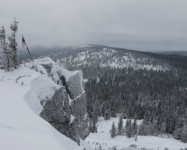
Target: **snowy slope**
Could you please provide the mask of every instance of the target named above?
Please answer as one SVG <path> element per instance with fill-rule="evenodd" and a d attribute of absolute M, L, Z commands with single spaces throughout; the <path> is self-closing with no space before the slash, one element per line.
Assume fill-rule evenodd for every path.
<path fill-rule="evenodd" d="M 44 120 L 38 115 L 41 110 L 40 103 L 41 100 L 47 97 L 51 97 L 54 93 L 54 89 L 59 89 L 58 85 L 45 75 L 30 69 L 31 64 L 25 64 L 27 65 L 22 65 L 16 70 L 12 72 L 5 72 L 2 70 L 0 70 L 0 149 L 3 150 L 77 150 L 82 149 L 74 142 L 70 139 L 66 137 L 53 128 L 49 123 Z"/>
<path fill-rule="evenodd" d="M 187 144 L 185 143 L 183 143 L 175 139 L 171 138 L 163 137 L 164 138 L 152 136 L 138 136 L 138 140 L 136 142 L 134 138 L 128 138 L 125 136 L 116 136 L 115 138 L 111 138 L 109 131 L 110 131 L 113 121 L 115 122 L 116 127 L 117 127 L 119 119 L 117 116 L 116 118 L 112 118 L 109 120 L 107 120 L 107 121 L 102 118 L 99 118 L 98 124 L 97 129 L 98 127 L 98 132 L 96 133 L 91 133 L 86 139 L 86 141 L 90 143 L 94 149 L 95 146 L 97 148 L 102 147 L 102 149 L 107 150 L 111 148 L 116 146 L 118 148 L 117 150 L 124 148 L 129 150 L 139 150 L 142 148 L 146 148 L 152 150 L 165 150 L 166 146 L 169 150 L 179 150 L 182 148 L 187 148 Z M 129 149 L 128 148 L 128 147 L 133 144 L 137 145 L 137 149 Z M 124 127 L 126 123 L 126 119 L 123 119 L 123 125 Z M 142 123 L 141 122 L 139 119 L 138 124 Z"/>

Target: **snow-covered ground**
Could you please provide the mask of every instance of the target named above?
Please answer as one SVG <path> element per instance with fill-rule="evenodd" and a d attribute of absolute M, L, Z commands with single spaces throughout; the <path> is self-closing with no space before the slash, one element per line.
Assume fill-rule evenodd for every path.
<path fill-rule="evenodd" d="M 53 82 L 47 75 L 41 73 L 30 69 L 31 68 L 28 67 L 32 65 L 26 64 L 29 66 L 22 65 L 17 69 L 12 72 L 5 72 L 2 70 L 0 70 L 0 150 L 76 150 L 83 149 L 70 139 L 60 133 L 56 130 L 47 122 L 41 118 L 38 114 L 41 110 L 40 104 L 40 100 L 45 97 L 49 97 L 53 95 L 54 89 L 58 89 L 58 85 Z"/>
<path fill-rule="evenodd" d="M 172 138 L 164 138 L 152 136 L 138 136 L 138 140 L 136 142 L 134 138 L 128 138 L 125 136 L 116 136 L 115 138 L 111 138 L 110 134 L 109 130 L 110 131 L 113 121 L 115 122 L 116 127 L 117 127 L 119 119 L 119 117 L 115 117 L 117 118 L 112 118 L 109 120 L 107 120 L 107 121 L 102 118 L 99 118 L 98 124 L 97 129 L 98 127 L 98 133 L 91 133 L 86 139 L 86 141 L 90 143 L 93 148 L 97 148 L 102 147 L 101 149 L 103 150 L 107 150 L 113 147 L 117 146 L 118 149 L 126 148 L 133 144 L 137 145 L 137 149 L 145 148 L 153 150 L 163 150 L 166 148 L 168 148 L 170 150 L 179 150 L 182 148 L 187 148 L 187 144 L 179 141 Z M 125 126 L 126 122 L 125 118 L 124 120 L 123 118 L 123 126 Z M 142 123 L 141 122 L 139 119 L 138 124 Z"/>

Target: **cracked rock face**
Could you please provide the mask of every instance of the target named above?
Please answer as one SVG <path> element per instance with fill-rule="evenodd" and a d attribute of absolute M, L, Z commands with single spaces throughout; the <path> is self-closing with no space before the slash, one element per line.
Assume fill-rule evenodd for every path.
<path fill-rule="evenodd" d="M 58 84 L 63 86 L 60 89 L 56 90 L 55 93 L 50 100 L 46 101 L 43 105 L 43 109 L 40 115 L 43 118 L 47 121 L 53 126 L 60 132 L 69 137 L 75 141 L 79 144 L 80 142 L 80 138 L 84 140 L 89 134 L 89 124 L 88 126 L 89 119 L 87 113 L 87 102 L 85 93 L 83 80 L 82 73 L 81 71 L 77 71 L 69 72 L 58 66 L 53 64 L 54 65 L 48 65 L 46 64 L 42 66 L 47 70 L 48 76 L 52 77 L 52 79 Z"/>

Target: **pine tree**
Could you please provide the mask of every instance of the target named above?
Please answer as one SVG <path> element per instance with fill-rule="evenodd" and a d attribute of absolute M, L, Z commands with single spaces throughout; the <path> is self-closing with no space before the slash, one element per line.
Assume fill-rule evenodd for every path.
<path fill-rule="evenodd" d="M 97 129 L 96 124 L 97 123 L 94 119 L 90 118 L 89 123 L 89 131 L 93 133 L 97 133 Z"/>
<path fill-rule="evenodd" d="M 118 135 L 122 135 L 123 133 L 123 116 L 121 115 L 119 119 L 118 126 Z"/>
<path fill-rule="evenodd" d="M 3 25 L 0 31 L 0 41 L 1 47 L 3 51 L 3 65 L 5 70 L 8 71 L 9 71 L 10 67 L 10 62 L 9 58 L 10 54 L 7 46 L 8 44 L 6 42 L 6 35 L 5 30 Z"/>
<path fill-rule="evenodd" d="M 139 124 L 139 130 L 138 134 L 141 135 L 146 135 L 146 126 L 145 128 L 146 125 L 143 121 L 140 126 Z"/>
<path fill-rule="evenodd" d="M 173 133 L 173 137 L 179 140 L 181 139 L 182 133 L 182 128 L 178 128 L 174 130 Z"/>
<path fill-rule="evenodd" d="M 181 141 L 187 143 L 187 125 L 183 125 L 185 126 L 182 128 Z"/>
<path fill-rule="evenodd" d="M 105 120 L 109 120 L 110 118 L 110 111 L 106 110 L 104 116 Z"/>
<path fill-rule="evenodd" d="M 135 141 L 139 140 L 138 139 L 138 134 L 136 134 L 135 137 Z"/>
<path fill-rule="evenodd" d="M 135 118 L 134 121 L 132 125 L 132 136 L 136 136 L 137 134 L 137 120 Z"/>
<path fill-rule="evenodd" d="M 161 133 L 165 133 L 166 131 L 166 122 L 162 122 L 161 125 L 161 129 L 160 127 Z"/>
<path fill-rule="evenodd" d="M 174 129 L 175 129 L 175 123 L 174 116 L 170 115 L 169 115 L 166 120 L 166 131 L 171 134 L 172 134 Z"/>
<path fill-rule="evenodd" d="M 131 128 L 131 119 L 126 121 L 126 127 L 125 125 L 126 131 L 126 135 L 129 139 L 131 136 L 131 131 L 132 133 Z"/>
<path fill-rule="evenodd" d="M 97 133 L 97 131 L 96 122 L 94 120 L 93 125 L 93 133 Z"/>
<path fill-rule="evenodd" d="M 129 137 L 131 137 L 132 133 L 132 125 L 131 120 L 130 118 L 129 125 Z"/>
<path fill-rule="evenodd" d="M 90 117 L 89 122 L 89 131 L 92 132 L 93 124 L 92 120 L 91 119 Z"/>
<path fill-rule="evenodd" d="M 18 63 L 17 48 L 16 35 L 18 28 L 17 24 L 19 23 L 16 21 L 16 20 L 15 18 L 12 24 L 10 24 L 10 28 L 12 32 L 8 39 L 9 39 L 9 45 L 11 56 L 10 55 L 11 59 L 11 62 L 10 62 L 12 66 L 16 69 L 18 67 Z"/>
<path fill-rule="evenodd" d="M 126 120 L 125 131 L 126 136 L 127 136 L 129 125 L 129 120 Z"/>
<path fill-rule="evenodd" d="M 111 136 L 113 139 L 116 135 L 116 130 L 115 123 L 113 122 L 111 130 Z"/>

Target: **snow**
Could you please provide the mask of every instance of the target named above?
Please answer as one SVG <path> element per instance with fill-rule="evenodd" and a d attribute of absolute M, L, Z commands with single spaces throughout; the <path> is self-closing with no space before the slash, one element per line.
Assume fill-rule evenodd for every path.
<path fill-rule="evenodd" d="M 0 125 L 0 149 L 5 150 L 75 150 L 84 149 L 80 147 L 73 141 L 60 133 L 38 115 L 42 108 L 40 104 L 41 100 L 44 100 L 48 97 L 52 96 L 55 88 L 59 87 L 46 75 L 36 71 L 29 68 L 33 64 L 25 64 L 27 65 L 22 65 L 17 69 L 12 72 L 5 72 L 2 70 L 0 70 Z M 53 63 L 50 59 L 46 58 L 47 59 L 33 61 L 38 65 L 42 62 L 47 64 L 50 62 L 52 65 Z"/>
<path fill-rule="evenodd" d="M 71 77 L 77 74 L 78 73 L 80 73 L 82 76 L 82 71 L 80 70 L 73 71 L 69 71 L 65 69 L 60 66 L 55 64 L 56 65 L 52 65 L 51 72 L 51 74 L 53 78 L 56 82 L 59 80 L 59 75 L 64 76 L 66 78 L 67 82 L 70 78 Z"/>
<path fill-rule="evenodd" d="M 85 91 L 84 91 L 74 99 L 71 99 L 68 95 L 69 101 L 69 105 L 72 105 L 74 101 L 75 101 L 79 98 L 84 94 L 85 94 Z"/>
<path fill-rule="evenodd" d="M 74 121 L 75 117 L 72 115 L 71 114 L 71 119 L 70 124 Z"/>
<path fill-rule="evenodd" d="M 126 148 L 133 144 L 137 145 L 138 148 L 143 148 L 143 147 L 154 150 L 164 150 L 166 147 L 170 149 L 168 150 L 178 150 L 182 148 L 187 148 L 187 144 L 185 143 L 183 143 L 177 140 L 172 138 L 168 138 L 164 137 L 164 138 L 152 136 L 138 136 L 138 140 L 136 142 L 134 138 L 128 138 L 125 136 L 116 136 L 115 138 L 111 138 L 109 131 L 110 131 L 113 121 L 115 122 L 116 127 L 117 127 L 119 119 L 119 117 L 115 117 L 117 118 L 112 118 L 109 120 L 107 120 L 107 121 L 102 118 L 99 118 L 98 124 L 97 129 L 98 127 L 98 133 L 91 133 L 86 139 L 86 141 L 90 143 L 93 148 L 97 147 L 97 148 L 101 146 L 102 148 L 106 150 L 115 146 L 117 146 L 118 149 Z M 126 123 L 126 119 L 123 119 L 123 125 L 124 127 Z M 139 124 L 143 121 L 139 120 L 136 122 Z"/>
<path fill-rule="evenodd" d="M 84 84 L 85 83 L 88 82 L 88 79 L 83 79 Z"/>
<path fill-rule="evenodd" d="M 57 89 L 61 87 L 60 86 L 53 82 L 51 79 L 44 75 L 38 75 L 38 77 L 37 77 L 30 82 L 30 87 L 29 91 L 25 96 L 25 98 L 29 106 L 36 114 L 40 114 L 42 110 L 41 102 L 44 103 L 44 101 L 45 101 L 51 98 Z"/>
<path fill-rule="evenodd" d="M 37 71 L 45 75 L 47 75 L 47 72 L 45 68 L 41 65 L 36 65 L 35 68 Z"/>
<path fill-rule="evenodd" d="M 59 80 L 59 75 L 61 75 L 66 76 L 64 77 L 68 80 L 72 74 L 71 72 L 57 65 L 53 65 L 51 71 L 51 73 L 54 79 L 57 81 Z"/>

